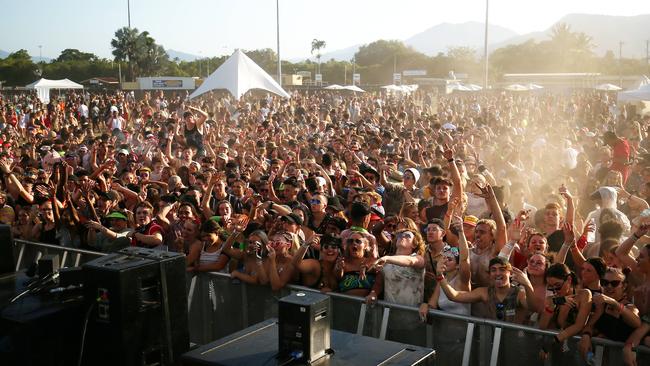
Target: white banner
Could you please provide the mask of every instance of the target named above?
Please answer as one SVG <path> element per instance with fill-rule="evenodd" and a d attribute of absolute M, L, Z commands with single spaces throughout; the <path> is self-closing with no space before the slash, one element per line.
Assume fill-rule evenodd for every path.
<path fill-rule="evenodd" d="M 353 85 L 361 84 L 360 83 L 361 77 L 359 73 L 354 73 L 353 76 Z"/>

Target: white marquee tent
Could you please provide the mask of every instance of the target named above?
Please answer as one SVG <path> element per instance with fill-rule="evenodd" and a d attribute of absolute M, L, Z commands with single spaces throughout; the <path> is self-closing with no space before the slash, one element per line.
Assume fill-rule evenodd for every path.
<path fill-rule="evenodd" d="M 226 89 L 238 100 L 248 91 L 252 89 L 262 89 L 287 98 L 291 96 L 279 86 L 277 82 L 260 67 L 240 50 L 236 50 L 232 55 L 199 86 L 190 96 L 191 99 L 212 90 L 219 89 Z"/>
<path fill-rule="evenodd" d="M 40 101 L 44 103 L 49 103 L 50 99 L 50 89 L 83 89 L 83 86 L 68 79 L 52 80 L 42 78 L 32 83 L 25 86 L 28 89 L 34 89 L 37 91 L 37 95 Z"/>
<path fill-rule="evenodd" d="M 650 101 L 650 84 L 640 86 L 637 90 L 631 90 L 620 92 L 618 94 L 618 102 L 625 102 L 646 101 Z"/>

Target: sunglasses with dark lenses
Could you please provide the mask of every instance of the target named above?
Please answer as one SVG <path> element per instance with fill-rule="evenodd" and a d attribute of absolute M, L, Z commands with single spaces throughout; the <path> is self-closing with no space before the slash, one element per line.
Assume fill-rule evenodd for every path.
<path fill-rule="evenodd" d="M 348 238 L 347 240 L 347 244 L 363 244 L 363 243 L 362 239 L 356 238 Z"/>
<path fill-rule="evenodd" d="M 621 280 L 613 280 L 609 281 L 609 280 L 602 279 L 601 278 L 600 283 L 602 287 L 606 287 L 610 286 L 615 288 L 619 286 L 622 282 Z"/>
<path fill-rule="evenodd" d="M 321 201 L 317 199 L 312 199 L 308 202 L 311 204 L 316 205 L 321 204 Z"/>
<path fill-rule="evenodd" d="M 547 290 L 554 292 L 558 292 L 564 285 L 566 281 L 566 278 L 562 283 L 555 286 L 547 286 Z"/>
<path fill-rule="evenodd" d="M 339 247 L 338 245 L 334 244 L 326 244 L 322 245 L 322 248 L 325 249 L 338 249 Z"/>
<path fill-rule="evenodd" d="M 505 305 L 502 303 L 497 303 L 496 306 L 496 316 L 498 320 L 503 320 L 505 317 Z"/>
<path fill-rule="evenodd" d="M 397 234 L 397 238 L 400 239 L 404 238 L 408 239 L 412 239 L 415 237 L 413 233 L 409 231 L 404 231 L 406 232 L 399 232 L 401 233 Z"/>

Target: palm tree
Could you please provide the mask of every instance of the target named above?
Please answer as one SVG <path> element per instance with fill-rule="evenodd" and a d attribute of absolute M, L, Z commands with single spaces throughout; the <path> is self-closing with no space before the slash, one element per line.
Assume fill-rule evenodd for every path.
<path fill-rule="evenodd" d="M 141 41 L 139 31 L 135 28 L 124 27 L 119 29 L 115 32 L 115 38 L 111 40 L 111 46 L 114 48 L 112 53 L 115 57 L 115 61 L 128 61 L 129 75 L 131 80 L 133 80 L 134 74 L 134 63 L 130 61 L 136 60 L 139 50 Z"/>
<path fill-rule="evenodd" d="M 321 72 L 320 70 L 321 62 L 321 55 L 320 50 L 325 48 L 326 46 L 326 42 L 322 40 L 319 40 L 314 38 L 312 41 L 311 46 L 311 54 L 313 55 L 316 50 L 316 57 L 318 61 L 318 74 L 322 73 Z"/>

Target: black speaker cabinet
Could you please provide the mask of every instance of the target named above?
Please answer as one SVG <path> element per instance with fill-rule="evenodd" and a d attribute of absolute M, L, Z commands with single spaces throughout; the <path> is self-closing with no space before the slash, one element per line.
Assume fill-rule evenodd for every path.
<path fill-rule="evenodd" d="M 15 272 L 15 245 L 12 234 L 11 230 L 11 226 L 7 225 L 0 225 L 0 275 L 11 273 Z"/>
<path fill-rule="evenodd" d="M 183 353 L 189 349 L 189 337 L 187 313 L 187 297 L 185 287 L 185 261 L 183 255 L 175 253 L 151 251 L 145 250 L 111 254 L 87 263 L 83 267 L 85 279 L 84 287 L 85 299 L 92 308 L 89 319 L 84 358 L 84 365 L 171 365 Z"/>
<path fill-rule="evenodd" d="M 311 363 L 324 356 L 330 347 L 330 300 L 328 296 L 319 293 L 309 292 L 296 292 L 281 299 L 279 303 L 279 358 L 286 357 L 295 357 L 298 361 Z M 301 357 L 295 356 L 301 354 Z"/>

